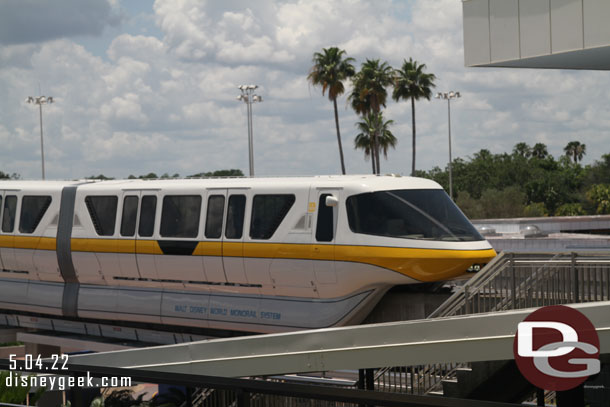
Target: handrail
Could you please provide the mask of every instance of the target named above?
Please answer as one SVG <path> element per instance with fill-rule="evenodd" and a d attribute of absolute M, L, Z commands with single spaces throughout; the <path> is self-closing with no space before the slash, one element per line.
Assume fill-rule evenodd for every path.
<path fill-rule="evenodd" d="M 580 253 L 571 252 L 553 253 L 502 253 L 497 256 L 426 318 L 438 318 L 467 314 L 534 307 L 544 305 L 610 300 L 610 252 Z M 414 394 L 428 394 L 440 389 L 444 380 L 455 378 L 458 369 L 469 367 L 467 363 L 435 364 L 400 368 L 401 371 L 409 371 L 411 388 L 401 389 Z M 379 386 L 384 387 L 382 380 L 398 368 L 387 367 L 378 370 L 375 379 Z"/>

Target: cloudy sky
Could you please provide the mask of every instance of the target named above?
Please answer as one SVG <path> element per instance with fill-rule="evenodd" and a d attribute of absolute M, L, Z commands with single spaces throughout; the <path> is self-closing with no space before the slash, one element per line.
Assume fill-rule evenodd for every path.
<path fill-rule="evenodd" d="M 255 175 L 304 175 L 340 173 L 332 104 L 306 81 L 313 52 L 337 45 L 360 64 L 367 58 L 379 58 L 398 68 L 405 58 L 413 57 L 438 76 L 436 91 L 460 90 L 464 96 L 452 104 L 452 129 L 455 156 L 466 157 L 485 147 L 495 153 L 510 151 L 518 141 L 546 143 L 555 157 L 571 139 L 587 144 L 586 164 L 610 152 L 608 142 L 610 130 L 608 74 L 604 72 L 464 68 L 461 0 L 335 0 L 247 1 L 165 0 L 1 0 L 0 11 L 0 171 L 20 173 L 23 178 L 40 178 L 39 120 L 37 107 L 24 102 L 27 96 L 52 95 L 56 103 L 43 107 L 47 178 L 72 179 L 100 173 L 116 177 L 152 172 L 184 175 L 227 168 L 248 169 L 246 106 L 236 100 L 239 84 L 258 84 L 264 102 L 254 105 Z M 448 156 L 446 103 L 434 99 L 416 104 L 419 170 L 445 165 Z M 382 166 L 382 172 L 409 174 L 411 165 L 411 120 L 409 104 L 389 101 L 385 115 L 396 122 L 392 129 L 399 142 Z M 370 173 L 370 165 L 353 146 L 356 118 L 343 96 L 338 105 L 348 173 Z"/>

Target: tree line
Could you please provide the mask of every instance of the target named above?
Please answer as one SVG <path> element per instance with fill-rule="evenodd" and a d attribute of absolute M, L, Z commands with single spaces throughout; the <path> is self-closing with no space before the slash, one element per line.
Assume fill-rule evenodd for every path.
<path fill-rule="evenodd" d="M 488 149 L 482 149 L 466 159 L 456 158 L 452 163 L 453 188 L 457 195 L 456 202 L 468 217 L 475 219 L 490 218 L 548 216 L 569 216 L 603 214 L 610 214 L 610 154 L 605 154 L 592 164 L 583 166 L 580 162 L 586 153 L 586 145 L 575 140 L 566 145 L 563 155 L 557 158 L 548 153 L 547 146 L 539 142 L 532 147 L 523 142 L 516 144 L 511 153 L 492 154 Z M 448 190 L 448 169 L 436 167 L 429 171 L 417 171 L 417 176 L 433 179 Z"/>
<path fill-rule="evenodd" d="M 416 135 L 415 102 L 421 98 L 430 99 L 436 78 L 434 74 L 425 72 L 426 66 L 410 58 L 404 60 L 400 69 L 394 69 L 386 62 L 379 59 L 367 59 L 361 65 L 360 70 L 356 71 L 354 58 L 346 57 L 346 52 L 336 47 L 329 47 L 313 54 L 312 65 L 307 78 L 312 85 L 321 87 L 323 96 L 327 91 L 329 100 L 333 102 L 335 123 L 342 175 L 346 173 L 338 115 L 337 98 L 345 92 L 344 81 L 351 80 L 352 90 L 348 97 L 352 109 L 361 117 L 362 121 L 356 124 L 359 132 L 354 141 L 354 148 L 364 150 L 365 159 L 371 159 L 372 171 L 375 175 L 380 173 L 380 151 L 387 158 L 388 148 L 395 148 L 397 140 L 389 128 L 394 122 L 384 118 L 382 108 L 385 108 L 388 96 L 388 88 L 392 88 L 392 98 L 397 102 L 408 99 L 411 103 L 412 131 L 412 176 L 416 170 Z"/>

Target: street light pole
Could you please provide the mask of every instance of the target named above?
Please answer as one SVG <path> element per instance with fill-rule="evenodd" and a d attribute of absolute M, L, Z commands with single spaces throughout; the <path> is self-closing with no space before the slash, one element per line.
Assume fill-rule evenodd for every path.
<path fill-rule="evenodd" d="M 247 106 L 247 114 L 248 136 L 249 160 L 249 174 L 251 177 L 254 176 L 254 167 L 253 144 L 253 136 L 252 113 L 252 104 L 256 102 L 262 102 L 263 100 L 261 96 L 254 94 L 254 90 L 258 88 L 258 85 L 241 85 L 238 87 L 241 91 L 241 95 L 237 97 L 237 100 L 243 101 Z"/>
<path fill-rule="evenodd" d="M 39 106 L 40 130 L 41 157 L 42 169 L 42 179 L 45 180 L 45 169 L 44 154 L 43 131 L 42 108 L 42 104 L 50 104 L 54 102 L 53 97 L 38 96 L 36 97 L 29 96 L 26 100 L 27 103 L 35 104 Z"/>
<path fill-rule="evenodd" d="M 452 153 L 451 130 L 451 122 L 450 105 L 451 99 L 456 99 L 461 97 L 460 92 L 449 91 L 451 92 L 438 93 L 434 98 L 440 99 L 447 100 L 448 106 L 448 132 L 449 154 L 449 195 L 453 201 L 452 175 Z"/>

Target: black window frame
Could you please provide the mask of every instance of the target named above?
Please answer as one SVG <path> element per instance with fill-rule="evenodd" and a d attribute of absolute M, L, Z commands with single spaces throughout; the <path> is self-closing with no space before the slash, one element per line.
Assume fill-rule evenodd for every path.
<path fill-rule="evenodd" d="M 208 199 L 206 211 L 205 236 L 208 239 L 218 239 L 222 237 L 224 214 L 224 209 L 226 198 L 224 195 L 216 194 L 208 195 Z M 216 200 L 221 204 L 219 205 L 215 204 Z M 214 210 L 214 214 L 210 212 Z M 211 204 L 213 200 L 214 204 Z"/>
<path fill-rule="evenodd" d="M 246 195 L 244 194 L 231 194 L 228 199 L 226 221 L 224 238 L 235 240 L 243 238 L 243 230 L 245 221 Z"/>
<path fill-rule="evenodd" d="M 25 234 L 32 234 L 37 228 L 52 202 L 52 197 L 48 195 L 25 195 L 21 197 L 21 204 L 19 220 L 19 232 Z M 34 202 L 37 200 L 39 201 L 38 205 L 30 206 L 30 201 Z"/>
<path fill-rule="evenodd" d="M 267 240 L 271 239 L 293 206 L 296 199 L 295 194 L 258 194 L 253 197 L 252 204 L 250 226 L 249 235 L 251 239 L 260 240 Z M 281 202 L 282 198 L 286 201 Z"/>
<path fill-rule="evenodd" d="M 16 210 L 18 202 L 18 197 L 15 195 L 5 195 L 4 200 L 2 215 L 2 229 L 1 227 L 3 233 L 14 233 L 16 216 Z M 8 208 L 9 212 L 8 218 L 7 215 L 7 207 L 9 204 L 9 198 L 10 202 L 14 202 L 14 206 L 12 208 Z M 7 225 L 7 221 L 10 228 L 6 227 Z"/>
<path fill-rule="evenodd" d="M 322 193 L 319 198 L 317 219 L 316 224 L 316 232 L 315 236 L 317 242 L 332 242 L 334 239 L 334 207 L 326 206 L 326 197 L 334 195 L 327 193 Z M 328 215 L 330 215 L 330 223 L 329 220 Z"/>
<path fill-rule="evenodd" d="M 117 213 L 118 207 L 118 196 L 114 195 L 90 195 L 85 197 L 85 203 L 96 232 L 100 236 L 114 236 L 116 228 Z M 111 208 L 106 208 L 96 207 L 95 200 L 99 200 L 101 199 L 108 199 L 111 205 Z M 109 209 L 113 212 L 112 219 L 112 223 L 109 222 L 110 218 L 107 214 L 99 213 L 98 209 Z M 103 214 L 103 219 L 99 217 Z"/>
<path fill-rule="evenodd" d="M 134 237 L 135 235 L 137 224 L 137 216 L 139 204 L 139 196 L 135 195 L 125 195 L 123 200 L 123 204 L 121 216 L 120 235 L 123 237 Z M 131 202 L 135 199 L 135 207 L 132 202 L 128 206 L 128 200 Z M 130 214 L 126 214 L 126 207 L 130 210 Z"/>
<path fill-rule="evenodd" d="M 165 195 L 163 199 L 160 224 L 160 236 L 164 238 L 197 238 L 199 231 L 199 226 L 201 214 L 201 209 L 202 199 L 201 195 Z M 186 201 L 186 204 L 180 205 L 180 200 Z M 195 217 L 193 221 L 189 221 L 193 216 Z M 192 208 L 189 206 L 193 205 L 197 206 Z M 184 212 L 185 210 L 189 213 Z"/>
<path fill-rule="evenodd" d="M 157 201 L 157 195 L 142 195 L 140 202 L 140 215 L 138 227 L 138 237 L 151 237 L 154 235 L 154 231 L 156 219 Z"/>

